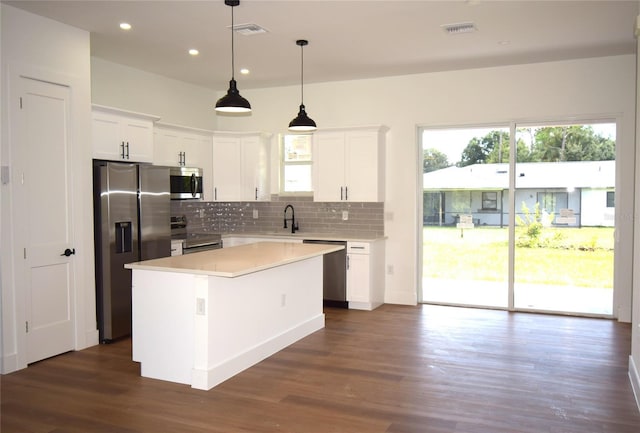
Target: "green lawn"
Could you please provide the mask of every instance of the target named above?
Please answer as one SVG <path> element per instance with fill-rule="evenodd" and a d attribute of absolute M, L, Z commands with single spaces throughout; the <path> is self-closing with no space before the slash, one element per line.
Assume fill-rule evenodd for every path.
<path fill-rule="evenodd" d="M 543 235 L 554 239 L 554 248 L 516 248 L 515 282 L 613 288 L 613 228 L 545 228 Z M 464 230 L 462 238 L 460 229 L 452 227 L 424 227 L 423 232 L 424 247 L 423 252 L 423 276 L 429 278 L 464 279 L 472 279 L 494 281 L 507 281 L 508 260 L 508 233 L 506 228 L 482 227 Z"/>

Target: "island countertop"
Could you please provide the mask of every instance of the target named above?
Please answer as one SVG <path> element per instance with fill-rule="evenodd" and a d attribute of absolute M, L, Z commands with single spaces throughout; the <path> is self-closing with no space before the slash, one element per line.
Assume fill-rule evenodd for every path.
<path fill-rule="evenodd" d="M 185 255 L 168 257 L 126 264 L 125 268 L 136 270 L 149 270 L 215 276 L 232 278 L 314 257 L 344 249 L 342 245 L 306 244 L 279 242 L 261 242 L 227 248 L 206 251 Z"/>

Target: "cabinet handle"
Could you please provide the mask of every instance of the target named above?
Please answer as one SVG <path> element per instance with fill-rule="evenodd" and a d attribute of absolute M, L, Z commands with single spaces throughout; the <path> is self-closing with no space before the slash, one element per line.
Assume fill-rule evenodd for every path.
<path fill-rule="evenodd" d="M 341 196 L 340 200 L 343 200 L 343 193 L 344 187 L 341 186 Z"/>
<path fill-rule="evenodd" d="M 214 190 L 214 200 L 217 200 L 217 187 L 215 187 Z"/>
<path fill-rule="evenodd" d="M 130 158 L 129 153 L 129 142 L 126 142 L 126 159 L 129 159 Z"/>
<path fill-rule="evenodd" d="M 258 189 L 256 186 L 255 191 L 255 199 L 257 202 L 258 198 Z"/>
<path fill-rule="evenodd" d="M 346 269 L 349 270 L 350 268 L 350 258 L 348 254 L 346 257 L 347 261 L 346 259 Z"/>
<path fill-rule="evenodd" d="M 351 246 L 350 249 L 363 249 L 366 247 L 360 246 Z"/>
<path fill-rule="evenodd" d="M 348 200 L 348 188 L 349 187 L 345 186 L 345 200 Z"/>
<path fill-rule="evenodd" d="M 125 143 L 126 142 L 122 141 L 121 146 L 121 158 L 124 159 L 125 159 Z"/>

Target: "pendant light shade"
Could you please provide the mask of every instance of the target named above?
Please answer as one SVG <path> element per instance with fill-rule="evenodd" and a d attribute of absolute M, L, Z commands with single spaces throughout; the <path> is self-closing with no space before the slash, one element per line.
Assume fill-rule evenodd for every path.
<path fill-rule="evenodd" d="M 248 100 L 241 96 L 237 88 L 237 84 L 234 77 L 234 72 L 235 68 L 234 61 L 234 19 L 233 8 L 239 5 L 240 0 L 225 0 L 225 4 L 231 7 L 231 67 L 232 77 L 229 83 L 229 88 L 226 95 L 219 99 L 216 104 L 215 109 L 217 112 L 230 113 L 243 113 L 251 111 L 251 106 Z"/>
<path fill-rule="evenodd" d="M 297 40 L 296 44 L 301 47 L 301 103 L 299 107 L 299 111 L 297 117 L 292 120 L 289 124 L 289 130 L 294 131 L 303 132 L 307 132 L 316 130 L 317 128 L 315 121 L 308 117 L 303 100 L 303 76 L 304 68 L 303 47 L 309 44 L 307 40 Z"/>

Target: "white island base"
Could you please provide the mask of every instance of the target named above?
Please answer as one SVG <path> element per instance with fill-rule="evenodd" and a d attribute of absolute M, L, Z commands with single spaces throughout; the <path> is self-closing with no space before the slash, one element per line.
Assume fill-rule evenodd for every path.
<path fill-rule="evenodd" d="M 285 264 L 279 264 L 248 273 L 240 272 L 231 277 L 217 276 L 223 272 L 198 269 L 198 263 L 192 264 L 193 270 L 186 265 L 178 265 L 177 257 L 155 260 L 127 265 L 133 272 L 132 305 L 132 332 L 133 360 L 139 362 L 142 376 L 190 385 L 197 389 L 208 390 L 220 383 L 302 338 L 324 327 L 324 314 L 322 308 L 322 254 L 331 250 L 315 249 L 313 257 L 288 259 Z M 280 244 L 264 243 L 231 248 L 224 254 L 222 249 L 179 257 L 184 260 L 201 260 L 205 258 L 214 261 L 223 254 L 230 255 L 233 249 L 246 261 L 249 254 L 256 251 L 256 245 L 271 249 Z M 313 250 L 305 248 L 306 256 Z M 298 247 L 284 247 L 288 251 Z"/>

